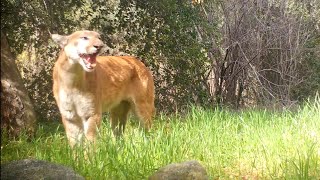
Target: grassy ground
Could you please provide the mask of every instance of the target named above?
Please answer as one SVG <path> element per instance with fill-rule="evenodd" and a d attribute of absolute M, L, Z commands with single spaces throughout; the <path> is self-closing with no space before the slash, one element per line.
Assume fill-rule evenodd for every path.
<path fill-rule="evenodd" d="M 120 140 L 115 140 L 112 135 L 109 123 L 105 122 L 100 130 L 95 152 L 83 153 L 82 147 L 71 151 L 67 144 L 63 128 L 58 123 L 44 124 L 40 125 L 36 137 L 29 143 L 23 135 L 19 140 L 9 142 L 3 137 L 1 147 L 1 163 L 24 158 L 36 158 L 66 165 L 72 168 L 88 179 L 145 179 L 159 168 L 170 163 L 196 159 L 205 166 L 211 179 L 320 179 L 320 101 L 315 103 L 307 104 L 295 112 L 285 111 L 280 113 L 261 110 L 250 110 L 239 112 L 234 112 L 223 110 L 211 111 L 193 107 L 187 115 L 174 117 L 158 116 L 151 132 L 146 134 L 133 123 L 129 123 L 124 137 Z"/>

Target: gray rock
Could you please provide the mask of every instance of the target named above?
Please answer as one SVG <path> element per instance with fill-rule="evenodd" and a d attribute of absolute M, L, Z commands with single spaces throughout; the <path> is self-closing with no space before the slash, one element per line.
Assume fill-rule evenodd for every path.
<path fill-rule="evenodd" d="M 197 161 L 195 160 L 191 160 L 193 161 L 188 161 L 180 163 L 171 164 L 161 168 L 159 170 L 149 177 L 149 180 L 207 180 L 209 179 L 207 175 L 207 173 L 203 166 Z"/>
<path fill-rule="evenodd" d="M 85 178 L 79 175 L 74 171 L 70 168 L 60 165 L 40 160 L 25 159 L 23 160 L 13 161 L 9 163 L 5 164 L 1 164 L 1 180 L 37 180 L 41 179 L 48 180 L 84 180 Z"/>

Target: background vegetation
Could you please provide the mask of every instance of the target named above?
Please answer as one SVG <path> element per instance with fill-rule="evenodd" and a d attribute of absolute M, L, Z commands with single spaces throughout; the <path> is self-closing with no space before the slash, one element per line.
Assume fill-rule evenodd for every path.
<path fill-rule="evenodd" d="M 58 113 L 51 91 L 52 83 L 51 76 L 53 64 L 59 50 L 58 46 L 51 42 L 49 32 L 53 33 L 68 34 L 80 29 L 89 29 L 101 32 L 104 40 L 109 47 L 105 49 L 104 54 L 118 55 L 129 54 L 137 56 L 144 61 L 153 72 L 155 77 L 157 110 L 166 113 L 184 111 L 189 103 L 207 107 L 226 106 L 234 108 L 261 106 L 289 107 L 298 103 L 315 94 L 320 88 L 320 2 L 316 0 L 302 0 L 262 1 L 258 0 L 232 1 L 217 0 L 197 1 L 183 1 L 165 0 L 161 1 L 139 0 L 126 1 L 114 0 L 107 1 L 71 0 L 64 1 L 30 0 L 25 1 L 5 0 L 1 2 L 1 29 L 7 35 L 11 49 L 17 58 L 17 62 L 26 86 L 33 101 L 37 112 L 41 119 L 58 119 Z"/>

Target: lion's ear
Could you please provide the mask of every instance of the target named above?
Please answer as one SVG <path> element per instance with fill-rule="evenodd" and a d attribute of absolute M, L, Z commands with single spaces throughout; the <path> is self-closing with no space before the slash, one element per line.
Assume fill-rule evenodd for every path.
<path fill-rule="evenodd" d="M 51 37 L 55 42 L 59 44 L 62 49 L 65 45 L 66 45 L 68 40 L 68 36 L 58 35 L 60 34 L 52 34 Z"/>

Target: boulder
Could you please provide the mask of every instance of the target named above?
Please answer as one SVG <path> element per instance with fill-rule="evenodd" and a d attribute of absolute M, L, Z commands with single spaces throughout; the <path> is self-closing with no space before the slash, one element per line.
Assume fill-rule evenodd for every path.
<path fill-rule="evenodd" d="M 195 160 L 191 160 L 193 161 L 188 161 L 180 163 L 171 164 L 161 168 L 148 178 L 150 180 L 207 180 L 209 179 L 206 171 L 202 165 L 197 161 Z"/>
<path fill-rule="evenodd" d="M 60 179 L 69 180 L 84 180 L 85 178 L 79 175 L 74 171 L 70 168 L 61 165 L 48 162 L 40 160 L 26 159 L 23 160 L 13 161 L 9 163 L 3 164 L 1 164 L 1 180 L 33 180 L 37 179 L 56 180 L 62 180 Z"/>

